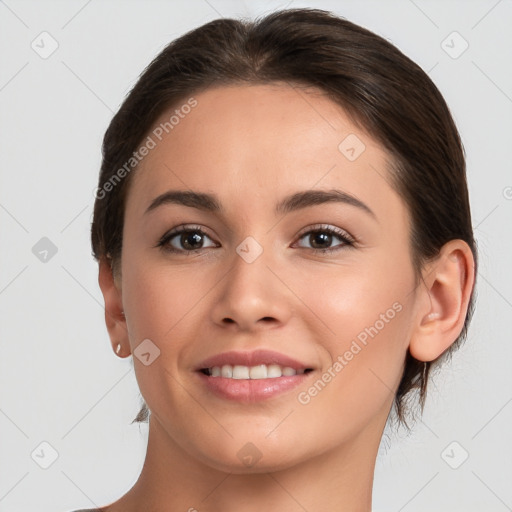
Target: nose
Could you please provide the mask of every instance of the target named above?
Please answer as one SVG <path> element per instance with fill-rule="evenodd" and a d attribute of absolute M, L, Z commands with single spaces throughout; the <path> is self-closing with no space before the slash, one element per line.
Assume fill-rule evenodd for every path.
<path fill-rule="evenodd" d="M 215 324 L 238 331 L 256 331 L 278 327 L 286 324 L 291 315 L 291 294 L 284 283 L 278 278 L 279 272 L 269 267 L 265 252 L 254 261 L 249 262 L 237 254 L 233 257 L 230 269 L 220 282 L 212 311 L 212 318 Z"/>

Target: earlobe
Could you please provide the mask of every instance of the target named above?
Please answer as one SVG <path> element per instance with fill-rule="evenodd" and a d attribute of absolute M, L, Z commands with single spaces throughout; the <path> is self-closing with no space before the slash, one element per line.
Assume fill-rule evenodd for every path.
<path fill-rule="evenodd" d="M 409 351 L 414 358 L 421 361 L 431 361 L 436 359 L 454 343 L 460 334 L 463 328 L 470 299 L 474 284 L 475 274 L 473 254 L 467 243 L 461 240 L 452 240 L 443 246 L 438 256 L 424 277 L 418 298 L 422 304 L 418 311 L 415 328 L 410 340 Z"/>
<path fill-rule="evenodd" d="M 105 258 L 101 258 L 99 262 L 99 271 L 98 282 L 104 298 L 105 306 L 105 322 L 112 346 L 113 350 L 121 357 L 126 357 L 130 352 L 130 348 L 126 323 L 125 314 L 123 309 L 121 289 L 115 281 L 109 261 Z"/>

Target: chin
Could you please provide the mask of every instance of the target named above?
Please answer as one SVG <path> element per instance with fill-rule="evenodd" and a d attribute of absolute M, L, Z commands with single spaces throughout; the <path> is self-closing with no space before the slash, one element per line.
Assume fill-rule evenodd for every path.
<path fill-rule="evenodd" d="M 280 453 L 272 452 L 266 455 L 260 449 L 261 455 L 256 454 L 255 456 L 248 455 L 231 457 L 225 455 L 221 458 L 214 458 L 208 457 L 205 461 L 209 466 L 217 470 L 227 473 L 243 475 L 244 474 L 265 474 L 271 472 L 283 471 L 292 467 L 300 463 L 302 459 L 295 454 L 294 458 L 290 458 L 289 453 Z"/>
<path fill-rule="evenodd" d="M 296 443 L 282 438 L 272 440 L 265 438 L 266 432 L 252 435 L 246 431 L 236 435 L 233 431 L 233 438 L 227 436 L 221 441 L 211 441 L 207 444 L 201 443 L 195 445 L 195 457 L 210 467 L 223 472 L 237 474 L 252 474 L 265 473 L 285 470 L 307 459 L 307 447 L 303 444 L 298 452 Z M 310 451 L 314 454 L 314 446 Z"/>

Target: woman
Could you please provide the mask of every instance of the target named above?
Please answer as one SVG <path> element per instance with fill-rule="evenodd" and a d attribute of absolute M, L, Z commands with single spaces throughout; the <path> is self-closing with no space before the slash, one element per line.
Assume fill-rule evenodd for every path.
<path fill-rule="evenodd" d="M 225 511 L 371 510 L 373 474 L 378 447 L 390 412 L 406 425 L 408 399 L 417 391 L 423 408 L 429 372 L 463 341 L 472 312 L 477 255 L 472 231 L 462 143 L 444 99 L 426 74 L 387 40 L 325 11 L 298 9 L 276 12 L 254 23 L 223 19 L 206 24 L 169 44 L 146 69 L 107 129 L 92 229 L 93 253 L 99 263 L 99 281 L 105 302 L 105 319 L 114 352 L 122 358 L 132 355 L 137 379 L 145 404 L 135 420 L 150 422 L 146 460 L 138 481 L 123 497 L 100 510 L 112 512 L 172 510 Z"/>

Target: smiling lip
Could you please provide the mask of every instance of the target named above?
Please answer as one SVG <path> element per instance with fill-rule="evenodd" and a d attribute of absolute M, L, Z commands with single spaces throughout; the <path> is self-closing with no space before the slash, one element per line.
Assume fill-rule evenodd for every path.
<path fill-rule="evenodd" d="M 213 377 L 204 373 L 204 370 L 217 366 L 231 365 L 232 366 L 239 365 L 251 367 L 264 364 L 268 366 L 272 364 L 299 370 L 313 369 L 311 365 L 304 364 L 287 356 L 273 351 L 263 350 L 258 350 L 251 352 L 228 352 L 216 355 L 205 360 L 197 367 L 196 372 L 203 384 L 212 392 L 222 398 L 247 403 L 265 400 L 293 389 L 309 377 L 310 372 L 289 376 L 284 376 L 273 378 L 255 379 L 234 379 L 222 377 Z"/>
<path fill-rule="evenodd" d="M 266 350 L 257 350 L 250 352 L 240 352 L 232 351 L 219 354 L 205 360 L 195 369 L 200 370 L 217 366 L 230 365 L 255 366 L 263 364 L 275 364 L 284 367 L 289 367 L 296 370 L 301 369 L 312 368 L 311 366 L 300 362 L 277 352 Z"/>

